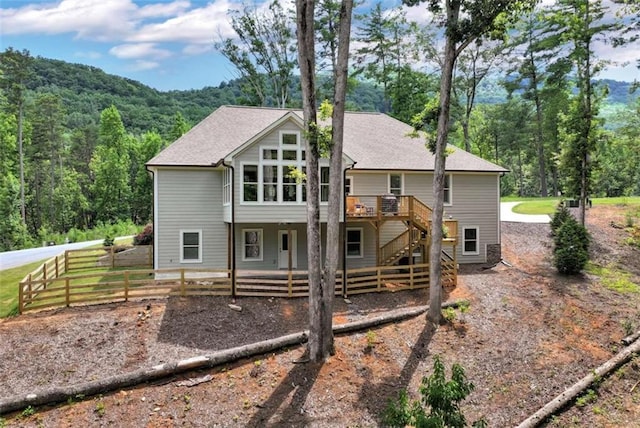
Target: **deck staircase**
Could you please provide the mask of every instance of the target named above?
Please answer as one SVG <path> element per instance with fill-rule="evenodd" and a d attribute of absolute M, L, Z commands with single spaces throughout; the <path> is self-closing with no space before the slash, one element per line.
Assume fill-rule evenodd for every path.
<path fill-rule="evenodd" d="M 400 211 L 409 213 L 409 220 L 405 220 L 404 223 L 408 228 L 392 240 L 388 242 L 380 248 L 380 261 L 382 265 L 393 265 L 403 258 L 410 256 L 420 243 L 430 232 L 430 220 L 432 210 L 415 197 L 406 200 L 408 207 L 401 207 Z M 412 223 L 414 228 L 409 227 Z"/>

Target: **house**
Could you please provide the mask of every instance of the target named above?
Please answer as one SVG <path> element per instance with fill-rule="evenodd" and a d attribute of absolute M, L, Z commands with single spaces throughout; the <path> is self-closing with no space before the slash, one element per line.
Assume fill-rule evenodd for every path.
<path fill-rule="evenodd" d="M 148 170 L 152 172 L 154 185 L 154 268 L 225 268 L 237 271 L 299 271 L 307 268 L 306 205 L 305 185 L 290 176 L 291 167 L 305 170 L 305 151 L 302 112 L 298 110 L 223 105 L 147 163 Z M 341 227 L 344 244 L 341 270 L 380 266 L 398 267 L 429 262 L 427 247 L 429 238 L 434 158 L 421 139 L 410 137 L 411 127 L 389 116 L 378 113 L 347 112 L 345 116 L 343 170 L 344 203 Z M 500 176 L 508 170 L 451 146 L 446 165 L 444 259 L 458 263 L 497 262 L 500 258 Z M 322 233 L 326 237 L 326 202 L 328 198 L 328 161 L 320 160 L 320 190 Z"/>

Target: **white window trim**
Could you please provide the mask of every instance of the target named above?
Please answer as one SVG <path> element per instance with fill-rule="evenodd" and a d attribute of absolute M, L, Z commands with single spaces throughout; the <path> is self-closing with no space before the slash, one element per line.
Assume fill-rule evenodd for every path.
<path fill-rule="evenodd" d="M 245 229 L 242 229 L 242 261 L 263 261 L 264 255 L 264 233 L 263 229 L 259 228 L 249 228 Z M 259 232 L 259 236 L 260 238 L 259 242 L 260 252 L 260 257 L 252 258 L 247 258 L 245 250 L 246 246 L 246 232 Z"/>
<path fill-rule="evenodd" d="M 344 249 L 345 253 L 347 253 L 348 241 L 347 242 L 348 233 L 349 231 L 356 230 L 360 231 L 360 254 L 358 255 L 350 255 L 346 254 L 346 258 L 363 258 L 364 256 L 364 233 L 363 228 L 359 227 L 347 227 L 346 230 L 344 239 L 345 241 Z"/>
<path fill-rule="evenodd" d="M 223 205 L 228 207 L 231 203 L 232 195 L 232 169 L 227 167 L 223 173 L 223 186 L 222 190 L 223 198 Z"/>
<path fill-rule="evenodd" d="M 261 198 L 261 167 L 260 163 L 248 162 L 243 162 L 240 166 L 240 205 L 255 205 L 260 204 Z M 244 201 L 244 169 L 246 165 L 251 166 L 256 166 L 258 170 L 257 193 L 258 201 Z"/>
<path fill-rule="evenodd" d="M 349 193 L 346 192 L 346 182 L 345 182 L 343 187 L 344 189 L 344 193 L 347 195 L 355 195 L 354 186 L 354 181 L 353 176 L 345 176 L 345 180 L 349 182 Z"/>
<path fill-rule="evenodd" d="M 479 255 L 480 253 L 480 236 L 479 227 L 477 226 L 464 226 L 462 229 L 462 254 L 465 255 Z M 472 230 L 470 229 L 475 229 L 476 233 L 476 251 L 471 252 L 469 251 L 465 251 L 466 246 L 465 245 L 466 242 L 465 235 L 466 230 Z"/>
<path fill-rule="evenodd" d="M 401 180 L 400 193 L 400 195 L 404 195 L 404 190 L 405 180 L 404 173 L 388 173 L 387 176 L 387 190 L 390 195 L 391 193 L 391 176 L 394 175 L 399 175 Z"/>
<path fill-rule="evenodd" d="M 179 233 L 180 233 L 180 263 L 202 263 L 202 256 L 203 258 L 202 251 L 203 246 L 202 239 L 202 229 L 181 229 Z M 184 259 L 184 233 L 198 233 L 198 259 Z"/>
<path fill-rule="evenodd" d="M 452 206 L 453 204 L 453 175 L 449 173 L 447 173 L 444 175 L 449 177 L 449 201 L 444 201 L 444 206 Z"/>
<path fill-rule="evenodd" d="M 295 147 L 300 147 L 301 145 L 301 133 L 298 131 L 292 131 L 280 130 L 279 133 L 279 143 L 281 147 L 294 147 L 294 145 L 288 144 L 284 144 L 283 140 L 283 136 L 286 134 L 287 135 L 291 134 L 296 135 L 296 142 Z"/>
<path fill-rule="evenodd" d="M 330 188 L 330 176 L 331 174 L 330 165 L 324 165 L 319 163 L 318 166 L 318 171 L 319 175 L 318 180 L 320 204 L 324 205 L 328 205 Z M 328 182 L 324 184 L 322 182 L 322 169 L 326 167 L 329 171 L 329 182 Z M 322 200 L 322 190 L 323 186 L 327 188 L 327 200 L 325 201 Z"/>

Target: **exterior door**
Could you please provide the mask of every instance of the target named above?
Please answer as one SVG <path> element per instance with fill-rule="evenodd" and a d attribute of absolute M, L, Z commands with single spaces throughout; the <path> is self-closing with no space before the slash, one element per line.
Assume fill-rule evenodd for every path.
<path fill-rule="evenodd" d="M 280 230 L 278 233 L 278 267 L 281 269 L 287 269 L 289 266 L 289 252 L 291 249 L 291 268 L 293 269 L 297 268 L 297 231 L 293 230 Z M 289 241 L 289 233 L 291 233 L 291 238 Z M 289 247 L 289 243 L 291 243 L 291 247 Z"/>

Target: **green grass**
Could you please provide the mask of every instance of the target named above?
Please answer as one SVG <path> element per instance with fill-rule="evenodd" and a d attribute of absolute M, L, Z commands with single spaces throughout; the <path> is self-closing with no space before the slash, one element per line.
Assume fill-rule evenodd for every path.
<path fill-rule="evenodd" d="M 0 271 L 0 318 L 16 315 L 18 312 L 18 284 L 25 276 L 37 268 L 47 260 L 43 260 L 41 261 L 13 268 Z"/>
<path fill-rule="evenodd" d="M 529 197 L 525 198 L 521 198 L 513 196 L 500 198 L 502 202 L 521 202 L 513 208 L 513 211 L 520 214 L 546 214 L 553 215 L 555 211 L 557 204 L 561 199 L 556 197 L 538 198 L 533 198 Z M 632 197 L 598 198 L 593 198 L 593 205 L 609 205 L 640 206 L 640 196 L 634 196 Z"/>
<path fill-rule="evenodd" d="M 585 268 L 586 272 L 600 277 L 600 281 L 603 286 L 611 290 L 624 294 L 636 294 L 640 293 L 640 287 L 631 280 L 631 274 L 621 270 L 613 265 L 603 266 L 590 262 L 589 262 Z"/>

